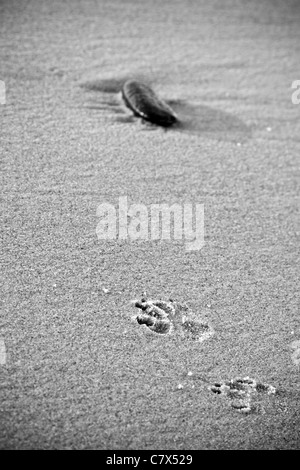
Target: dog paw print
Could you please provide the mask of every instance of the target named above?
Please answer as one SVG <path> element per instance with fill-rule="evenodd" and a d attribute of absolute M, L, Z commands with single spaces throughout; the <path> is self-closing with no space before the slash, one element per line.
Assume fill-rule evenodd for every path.
<path fill-rule="evenodd" d="M 166 302 L 153 300 L 147 300 L 143 297 L 140 301 L 136 301 L 134 306 L 141 310 L 141 313 L 136 316 L 136 319 L 139 324 L 144 324 L 151 330 L 157 333 L 162 334 L 166 334 L 171 332 L 172 326 L 171 317 L 175 315 L 175 310 L 172 304 Z"/>
<path fill-rule="evenodd" d="M 276 388 L 268 384 L 264 384 L 248 377 L 238 378 L 227 381 L 220 383 L 216 383 L 209 389 L 214 393 L 221 395 L 221 396 L 230 399 L 231 407 L 243 413 L 248 413 L 255 410 L 257 408 L 253 403 L 253 399 L 256 394 L 261 393 L 270 395 L 276 393 Z"/>
<path fill-rule="evenodd" d="M 290 344 L 290 348 L 294 350 L 294 351 L 291 357 L 293 362 L 296 366 L 299 366 L 300 364 L 300 340 L 296 340 Z"/>
<path fill-rule="evenodd" d="M 142 312 L 135 316 L 137 323 L 146 325 L 152 331 L 159 334 L 168 334 L 175 333 L 186 339 L 191 340 L 202 341 L 210 337 L 213 333 L 213 329 L 208 323 L 200 320 L 196 315 L 189 311 L 188 307 L 171 299 L 169 301 L 159 300 L 153 300 L 149 299 L 144 295 L 141 300 L 134 301 L 134 305 Z"/>

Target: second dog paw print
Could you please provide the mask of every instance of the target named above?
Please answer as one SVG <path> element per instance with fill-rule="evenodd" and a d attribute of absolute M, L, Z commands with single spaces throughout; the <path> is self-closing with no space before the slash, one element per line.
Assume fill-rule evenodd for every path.
<path fill-rule="evenodd" d="M 276 388 L 268 384 L 264 384 L 248 377 L 243 378 L 238 378 L 227 381 L 220 383 L 216 383 L 209 389 L 214 393 L 218 394 L 222 396 L 230 399 L 231 407 L 243 413 L 248 413 L 255 410 L 256 407 L 252 403 L 254 395 L 258 393 L 264 393 L 268 395 L 276 394 Z"/>

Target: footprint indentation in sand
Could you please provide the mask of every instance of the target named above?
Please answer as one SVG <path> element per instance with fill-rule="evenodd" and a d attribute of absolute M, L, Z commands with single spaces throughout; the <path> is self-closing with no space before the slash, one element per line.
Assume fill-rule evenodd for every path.
<path fill-rule="evenodd" d="M 299 366 L 300 364 L 300 340 L 295 340 L 297 341 L 293 341 L 290 345 L 290 348 L 294 350 L 294 351 L 291 357 L 293 362 L 296 366 Z"/>
<path fill-rule="evenodd" d="M 238 378 L 227 381 L 220 383 L 216 383 L 209 389 L 214 393 L 218 394 L 231 400 L 231 406 L 241 412 L 246 413 L 255 410 L 256 406 L 252 404 L 253 398 L 257 393 L 265 393 L 269 395 L 276 393 L 276 388 L 268 384 L 264 384 L 248 377 L 243 378 Z"/>
<path fill-rule="evenodd" d="M 167 301 L 159 300 L 153 300 L 149 299 L 144 296 L 141 300 L 134 301 L 134 306 L 142 311 L 134 317 L 139 324 L 144 325 L 155 333 L 162 334 L 170 334 L 174 333 L 186 339 L 202 342 L 214 334 L 213 328 L 209 324 L 208 322 L 200 319 L 193 312 L 189 311 L 188 307 L 172 300 Z"/>

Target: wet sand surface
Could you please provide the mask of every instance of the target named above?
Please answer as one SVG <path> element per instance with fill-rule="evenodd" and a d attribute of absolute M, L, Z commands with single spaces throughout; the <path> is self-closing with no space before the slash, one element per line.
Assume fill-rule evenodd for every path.
<path fill-rule="evenodd" d="M 6 104 L 0 105 L 1 123 L 1 342 L 1 411 L 0 445 L 2 449 L 278 449 L 300 448 L 299 375 L 300 339 L 299 316 L 299 196 L 300 105 L 293 105 L 291 83 L 299 78 L 300 6 L 298 1 L 128 1 L 99 1 L 51 2 L 30 0 L 25 2 L 5 1 L 0 4 L 1 31 L 0 78 L 6 84 Z M 129 204 L 190 203 L 205 204 L 205 246 L 199 251 L 186 251 L 184 241 L 100 240 L 96 236 L 98 206 L 105 202 L 118 206 L 119 197 L 127 196 Z M 179 336 L 157 334 L 132 319 L 137 312 L 131 301 L 140 298 L 144 290 L 151 298 L 174 299 L 187 304 L 193 313 L 211 324 L 215 333 L 202 343 Z M 144 124 L 124 109 L 117 92 L 126 78 L 142 79 L 180 115 L 182 125 L 167 130 Z M 254 412 L 243 414 L 230 406 L 230 400 L 210 391 L 216 382 L 229 381 L 238 377 L 251 377 L 276 388 L 276 395 L 263 394 Z"/>

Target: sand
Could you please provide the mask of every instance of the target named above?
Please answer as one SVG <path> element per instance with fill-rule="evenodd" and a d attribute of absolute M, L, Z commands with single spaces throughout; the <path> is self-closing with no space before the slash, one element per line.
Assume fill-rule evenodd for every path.
<path fill-rule="evenodd" d="M 299 199 L 300 105 L 292 104 L 292 81 L 299 80 L 300 10 L 298 1 L 155 1 L 151 2 L 111 0 L 63 2 L 29 1 L 1 1 L 0 79 L 6 84 L 6 104 L 1 104 L 1 330 L 1 411 L 0 444 L 2 449 L 292 449 L 300 448 L 299 377 L 299 358 L 296 347 L 300 339 L 299 316 Z M 97 207 L 104 202 L 117 206 L 119 198 L 126 196 L 130 204 L 186 203 L 205 204 L 205 245 L 201 250 L 187 251 L 183 240 L 99 240 L 97 236 Z M 155 334 L 132 318 L 137 312 L 131 301 L 140 298 L 145 290 L 151 298 L 174 299 L 187 304 L 193 313 L 211 324 L 215 333 L 202 343 L 173 335 Z M 182 128 L 169 130 L 145 125 L 127 114 L 119 102 L 118 87 L 128 77 L 143 79 L 165 100 L 170 100 L 183 120 Z M 231 407 L 230 400 L 210 391 L 213 384 L 247 376 L 276 388 L 276 395 L 264 394 L 253 411 L 244 414 Z"/>

